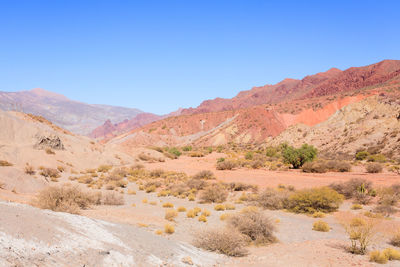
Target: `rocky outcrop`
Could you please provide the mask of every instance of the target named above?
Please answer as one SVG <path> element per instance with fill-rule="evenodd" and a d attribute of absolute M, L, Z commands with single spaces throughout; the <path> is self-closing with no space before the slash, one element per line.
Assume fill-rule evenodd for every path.
<path fill-rule="evenodd" d="M 39 136 L 37 137 L 38 141 L 34 146 L 34 148 L 39 149 L 46 149 L 48 148 L 58 150 L 64 150 L 65 148 L 59 136 L 54 135 L 51 135 L 47 136 Z"/>

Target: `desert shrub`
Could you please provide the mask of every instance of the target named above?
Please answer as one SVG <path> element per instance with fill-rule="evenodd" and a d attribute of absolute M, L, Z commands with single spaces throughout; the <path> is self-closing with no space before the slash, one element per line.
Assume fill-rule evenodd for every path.
<path fill-rule="evenodd" d="M 248 237 L 252 241 L 257 244 L 266 244 L 271 243 L 276 241 L 274 234 L 275 228 L 270 219 L 262 213 L 258 211 L 249 211 L 245 212 L 241 212 L 230 216 L 228 220 L 228 224 L 237 230 L 242 234 Z"/>
<path fill-rule="evenodd" d="M 225 205 L 225 209 L 228 210 L 234 210 L 237 208 L 232 204 L 228 203 L 226 204 Z"/>
<path fill-rule="evenodd" d="M 277 152 L 278 154 L 278 149 L 274 147 L 267 147 L 265 150 L 265 155 L 268 157 L 272 157 L 276 156 Z"/>
<path fill-rule="evenodd" d="M 204 179 L 206 180 L 211 179 L 215 179 L 215 177 L 212 171 L 206 170 L 204 170 L 199 172 L 192 177 L 195 179 Z"/>
<path fill-rule="evenodd" d="M 142 164 L 138 163 L 134 164 L 129 168 L 132 170 L 140 170 L 145 168 L 146 167 Z"/>
<path fill-rule="evenodd" d="M 5 183 L 1 182 L 0 183 L 0 189 L 4 189 L 5 187 Z"/>
<path fill-rule="evenodd" d="M 178 148 L 174 147 L 172 148 L 171 148 L 167 151 L 170 153 L 176 156 L 177 159 L 180 155 L 181 156 L 182 153 L 180 152 Z"/>
<path fill-rule="evenodd" d="M 358 210 L 363 209 L 363 206 L 359 204 L 353 204 L 351 207 L 352 210 Z"/>
<path fill-rule="evenodd" d="M 110 165 L 100 165 L 97 169 L 98 172 L 106 173 L 112 169 L 112 166 Z"/>
<path fill-rule="evenodd" d="M 196 214 L 195 210 L 192 209 L 192 210 L 187 211 L 187 214 L 186 214 L 188 218 L 193 218 L 197 216 L 197 212 Z"/>
<path fill-rule="evenodd" d="M 247 252 L 244 247 L 246 244 L 246 240 L 244 236 L 238 232 L 230 229 L 209 229 L 204 231 L 197 233 L 194 240 L 194 244 L 195 246 L 206 250 L 213 251 L 230 256 L 243 256 L 247 254 Z"/>
<path fill-rule="evenodd" d="M 312 173 L 323 173 L 327 172 L 327 168 L 324 162 L 320 161 L 316 161 L 318 162 L 305 162 L 303 166 L 302 165 L 302 170 L 303 172 Z"/>
<path fill-rule="evenodd" d="M 200 196 L 200 200 L 205 203 L 211 203 L 209 202 L 216 203 L 220 203 L 224 202 L 227 198 L 228 196 L 228 192 L 223 185 L 219 184 L 211 184 L 203 191 L 202 192 Z"/>
<path fill-rule="evenodd" d="M 341 183 L 334 183 L 328 186 L 331 188 L 335 190 L 339 193 L 345 196 L 346 199 L 349 199 L 355 197 L 358 192 L 365 194 L 371 195 L 372 190 L 372 183 L 369 181 L 365 179 L 357 178 L 353 178 L 349 180 L 349 181 Z"/>
<path fill-rule="evenodd" d="M 390 240 L 390 244 L 397 247 L 400 247 L 400 229 L 399 229 L 394 233 L 393 234 Z"/>
<path fill-rule="evenodd" d="M 288 201 L 288 208 L 292 211 L 298 213 L 313 213 L 317 211 L 325 212 L 326 213 L 336 211 L 343 200 L 343 196 L 335 191 L 327 187 L 322 187 L 320 188 L 306 189 L 298 191 L 289 196 Z"/>
<path fill-rule="evenodd" d="M 158 229 L 158 230 L 155 231 L 155 234 L 160 235 L 162 235 L 163 231 Z"/>
<path fill-rule="evenodd" d="M 221 204 L 218 204 L 214 206 L 214 210 L 219 211 L 224 211 L 225 209 L 225 205 Z"/>
<path fill-rule="evenodd" d="M 136 195 L 136 191 L 134 190 L 129 189 L 127 193 L 130 195 Z"/>
<path fill-rule="evenodd" d="M 228 184 L 228 185 L 231 191 L 244 191 L 251 190 L 255 192 L 258 191 L 258 186 L 256 185 L 247 184 L 239 182 L 232 182 Z"/>
<path fill-rule="evenodd" d="M 285 163 L 292 164 L 293 168 L 297 169 L 303 166 L 305 162 L 309 162 L 314 160 L 317 154 L 317 149 L 311 145 L 305 144 L 304 144 L 299 148 L 295 148 L 291 146 L 287 146 L 287 145 L 282 146 L 282 155 Z"/>
<path fill-rule="evenodd" d="M 34 166 L 28 165 L 30 164 L 27 164 L 24 169 L 25 173 L 30 175 L 34 175 L 36 173 L 33 167 Z"/>
<path fill-rule="evenodd" d="M 388 262 L 388 258 L 387 255 L 382 252 L 378 250 L 377 250 L 370 252 L 369 259 L 371 262 L 375 262 L 380 264 L 384 264 Z"/>
<path fill-rule="evenodd" d="M 165 173 L 165 171 L 161 169 L 153 169 L 155 170 L 151 170 L 149 174 L 150 176 L 150 177 L 154 178 L 158 178 L 162 177 Z"/>
<path fill-rule="evenodd" d="M 262 160 L 258 159 L 259 160 L 254 160 L 250 163 L 250 167 L 254 169 L 258 169 L 264 166 L 264 162 Z"/>
<path fill-rule="evenodd" d="M 194 194 L 189 194 L 188 196 L 188 200 L 191 201 L 195 201 L 196 198 Z"/>
<path fill-rule="evenodd" d="M 348 233 L 351 243 L 350 252 L 357 254 L 365 254 L 368 246 L 372 240 L 375 235 L 375 224 L 371 219 L 367 220 L 360 217 L 354 217 L 350 222 L 345 225 L 346 232 Z"/>
<path fill-rule="evenodd" d="M 182 149 L 182 151 L 189 152 L 187 151 L 192 151 L 192 146 L 184 146 Z"/>
<path fill-rule="evenodd" d="M 367 157 L 367 161 L 370 162 L 382 162 L 380 163 L 386 162 L 386 157 L 384 155 L 380 154 L 376 154 L 374 155 L 370 155 Z"/>
<path fill-rule="evenodd" d="M 315 231 L 328 232 L 330 229 L 329 224 L 321 220 L 319 220 L 313 223 L 313 228 L 311 229 Z"/>
<path fill-rule="evenodd" d="M 165 215 L 165 219 L 171 221 L 172 221 L 178 216 L 178 212 L 177 211 L 172 209 L 168 209 L 167 211 L 166 209 Z"/>
<path fill-rule="evenodd" d="M 181 206 L 177 208 L 177 211 L 180 212 L 186 212 L 186 208 L 182 206 Z"/>
<path fill-rule="evenodd" d="M 312 217 L 315 218 L 322 218 L 326 216 L 326 214 L 322 212 L 316 212 L 312 214 Z"/>
<path fill-rule="evenodd" d="M 250 151 L 248 152 L 246 152 L 245 155 L 245 159 L 248 160 L 253 160 L 254 153 Z"/>
<path fill-rule="evenodd" d="M 377 163 L 369 163 L 366 167 L 367 172 L 370 173 L 378 173 L 382 172 L 383 168 L 381 164 Z"/>
<path fill-rule="evenodd" d="M 400 260 L 400 251 L 393 248 L 387 248 L 383 250 L 382 253 L 384 253 L 388 259 L 388 260 L 392 261 L 393 260 Z"/>
<path fill-rule="evenodd" d="M 302 166 L 302 170 L 303 172 L 314 173 L 324 173 L 328 171 L 341 172 L 349 172 L 351 169 L 351 165 L 345 161 L 329 160 L 330 161 L 325 161 L 307 162 Z"/>
<path fill-rule="evenodd" d="M 173 225 L 169 224 L 165 224 L 164 228 L 164 232 L 167 234 L 173 234 L 175 231 L 175 229 Z"/>
<path fill-rule="evenodd" d="M 201 190 L 204 189 L 207 184 L 204 180 L 198 179 L 191 179 L 186 182 L 186 186 L 190 188 L 191 189 Z"/>
<path fill-rule="evenodd" d="M 62 187 L 50 187 L 46 188 L 39 192 L 39 193 L 33 203 L 40 208 L 44 209 L 48 209 L 59 212 L 66 212 L 75 214 L 79 213 L 80 209 L 84 209 L 89 207 L 91 205 L 97 203 L 93 196 L 80 190 L 77 186 L 66 185 Z"/>
<path fill-rule="evenodd" d="M 207 217 L 209 217 L 211 214 L 211 212 L 205 209 L 205 211 L 204 209 L 201 215 L 203 215 Z"/>
<path fill-rule="evenodd" d="M 49 168 L 43 168 L 40 173 L 40 175 L 44 176 L 45 177 L 56 178 L 60 177 L 59 172 L 57 169 Z"/>
<path fill-rule="evenodd" d="M 199 215 L 197 214 L 201 212 L 201 208 L 197 207 L 194 207 L 193 210 L 194 211 L 196 216 Z"/>
<path fill-rule="evenodd" d="M 173 208 L 174 206 L 172 203 L 168 202 L 164 203 L 163 203 L 162 207 L 165 208 Z"/>
<path fill-rule="evenodd" d="M 217 164 L 216 169 L 219 170 L 231 170 L 237 167 L 237 163 L 233 162 L 235 161 L 227 160 L 225 160 L 221 162 L 217 162 Z"/>
<path fill-rule="evenodd" d="M 379 201 L 378 199 L 378 205 L 375 207 L 374 212 L 382 214 L 386 216 L 388 216 L 396 212 L 396 208 L 395 207 L 397 204 L 400 198 L 400 193 L 398 190 L 398 185 L 392 185 L 391 187 L 383 188 L 381 188 L 378 192 Z"/>
<path fill-rule="evenodd" d="M 113 192 L 106 192 L 108 193 L 104 193 L 102 197 L 102 204 L 107 205 L 123 205 L 125 201 L 123 195 Z"/>
<path fill-rule="evenodd" d="M 195 152 L 192 152 L 188 155 L 191 157 L 204 157 L 204 154 L 202 152 L 198 151 L 193 151 Z"/>
<path fill-rule="evenodd" d="M 345 161 L 334 160 L 330 160 L 326 162 L 325 161 L 325 165 L 327 169 L 331 171 L 342 172 L 350 172 L 351 170 L 351 164 Z"/>
<path fill-rule="evenodd" d="M 13 166 L 13 164 L 5 160 L 0 160 L 0 166 L 5 167 L 9 166 Z"/>
<path fill-rule="evenodd" d="M 357 160 L 364 160 L 370 155 L 369 152 L 365 151 L 360 151 L 356 153 L 355 158 Z"/>
<path fill-rule="evenodd" d="M 286 205 L 287 207 L 288 199 L 289 195 L 287 191 L 279 191 L 269 188 L 268 188 L 260 194 L 258 196 L 257 201 L 256 199 L 257 204 L 263 208 L 268 209 L 276 210 L 279 209 L 283 209 Z"/>
<path fill-rule="evenodd" d="M 186 197 L 189 193 L 190 189 L 187 185 L 188 184 L 183 183 L 179 183 L 177 184 L 173 184 L 168 187 L 168 188 L 173 196 L 185 195 Z"/>
<path fill-rule="evenodd" d="M 198 221 L 203 222 L 207 222 L 207 217 L 204 215 L 200 215 L 198 219 Z"/>

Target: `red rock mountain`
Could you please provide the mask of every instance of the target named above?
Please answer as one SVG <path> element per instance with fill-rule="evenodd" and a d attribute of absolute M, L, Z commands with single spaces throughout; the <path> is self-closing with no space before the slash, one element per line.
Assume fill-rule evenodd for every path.
<path fill-rule="evenodd" d="M 205 101 L 196 108 L 182 110 L 181 115 L 159 120 L 115 138 L 111 142 L 122 143 L 127 149 L 140 145 L 181 145 L 191 143 L 197 145 L 217 145 L 226 143 L 231 141 L 241 143 L 255 142 L 259 143 L 278 135 L 291 126 L 300 123 L 311 127 L 327 120 L 340 109 L 374 95 L 390 92 L 397 94 L 400 87 L 400 61 L 392 60 L 386 60 L 375 64 L 363 67 L 352 68 L 342 71 L 333 68 L 325 72 L 305 77 L 301 80 L 286 79 L 277 84 L 255 87 L 248 91 L 241 92 L 235 97 L 231 99 L 224 99 L 220 98 Z"/>
<path fill-rule="evenodd" d="M 213 100 L 207 100 L 203 102 L 196 108 L 183 109 L 182 114 L 191 114 L 239 109 L 264 104 L 272 104 L 302 99 L 319 96 L 323 96 L 341 92 L 351 91 L 363 88 L 368 86 L 385 82 L 400 74 L 400 60 L 385 60 L 381 62 L 367 66 L 350 68 L 344 71 L 334 68 L 324 72 L 313 75 L 307 76 L 301 80 L 291 79 L 286 79 L 274 85 L 267 85 L 259 87 L 255 87 L 250 90 L 241 92 L 232 99 L 217 98 Z"/>

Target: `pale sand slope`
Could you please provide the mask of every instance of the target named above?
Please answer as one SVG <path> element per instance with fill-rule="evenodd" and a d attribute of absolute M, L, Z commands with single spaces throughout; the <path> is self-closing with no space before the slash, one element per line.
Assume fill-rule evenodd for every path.
<path fill-rule="evenodd" d="M 112 223 L 71 214 L 37 209 L 28 205 L 0 202 L 0 252 L 0 266 L 108 266 L 159 266 L 165 264 L 172 266 L 188 266 L 181 260 L 186 257 L 190 257 L 194 264 L 202 266 L 211 266 L 221 263 L 226 257 L 202 251 L 188 244 L 167 239 L 153 234 L 132 226 Z"/>
<path fill-rule="evenodd" d="M 41 165 L 47 167 L 65 166 L 64 167 L 78 170 L 86 168 L 93 168 L 97 167 L 101 164 L 111 164 L 116 165 L 134 161 L 131 157 L 125 154 L 95 143 L 89 138 L 72 134 L 47 122 L 43 122 L 33 119 L 22 113 L 0 111 L 0 159 L 9 161 L 17 166 L 23 166 L 28 163 L 36 167 Z M 44 149 L 40 149 L 35 146 L 42 137 L 59 138 L 65 149 L 60 150 L 55 148 L 52 149 L 56 154 L 47 154 Z"/>

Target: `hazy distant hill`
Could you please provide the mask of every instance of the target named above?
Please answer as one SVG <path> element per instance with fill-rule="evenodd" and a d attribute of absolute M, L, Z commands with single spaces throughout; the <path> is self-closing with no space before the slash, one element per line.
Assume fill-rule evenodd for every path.
<path fill-rule="evenodd" d="M 96 128 L 101 125 L 107 120 L 118 122 L 130 119 L 143 112 L 137 109 L 105 105 L 89 104 L 71 100 L 62 95 L 38 88 L 29 91 L 13 92 L 0 92 L 0 109 L 5 110 L 17 110 L 42 116 L 49 120 L 55 124 L 69 130 L 74 133 L 86 135 L 90 133 Z"/>

